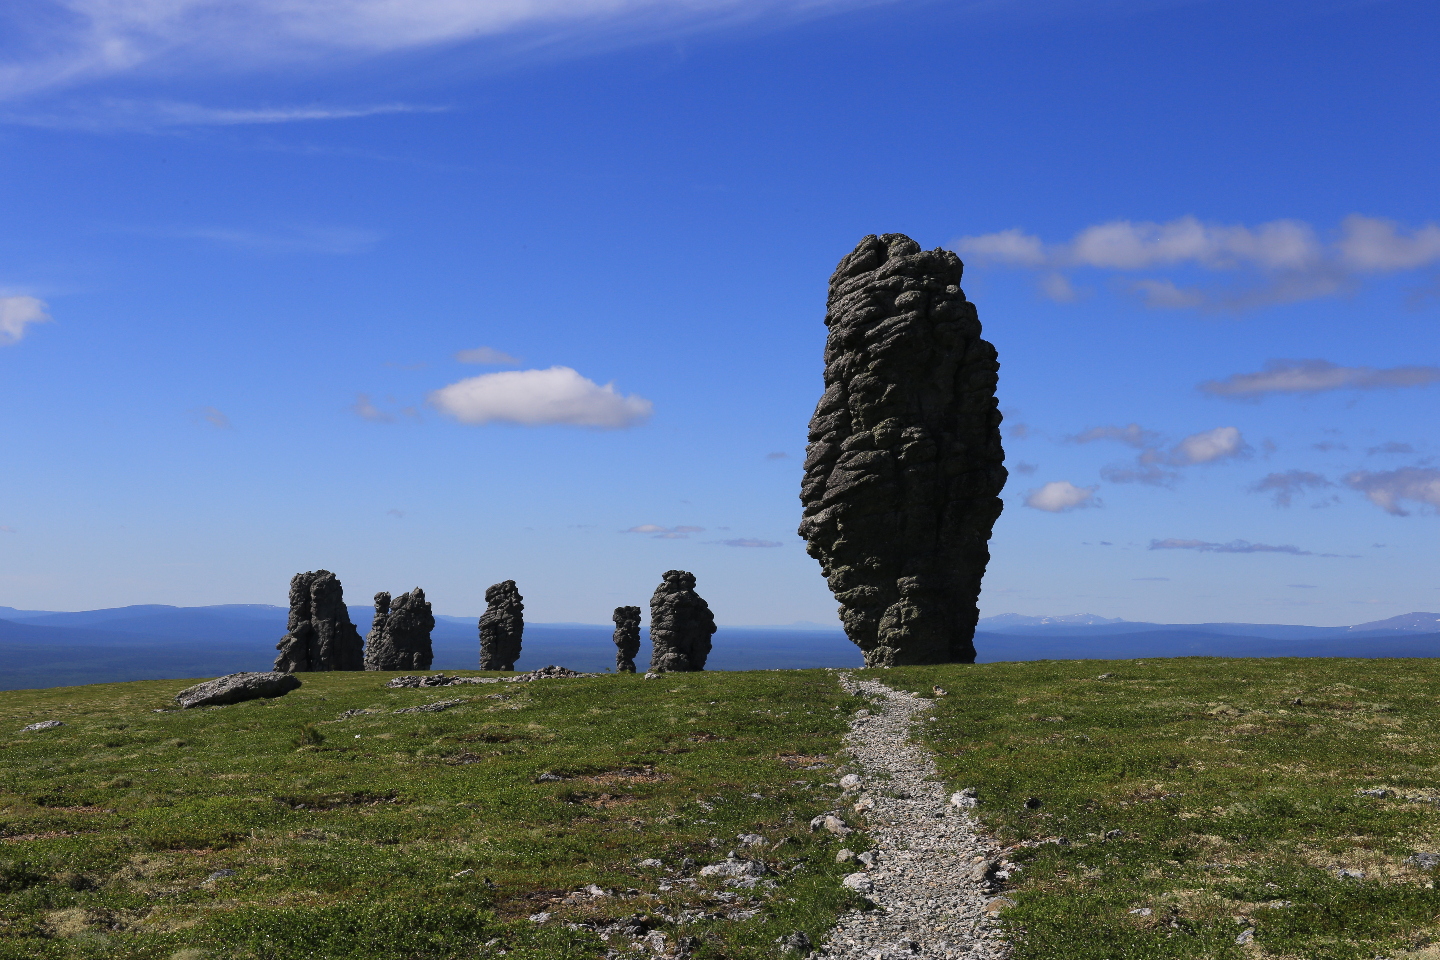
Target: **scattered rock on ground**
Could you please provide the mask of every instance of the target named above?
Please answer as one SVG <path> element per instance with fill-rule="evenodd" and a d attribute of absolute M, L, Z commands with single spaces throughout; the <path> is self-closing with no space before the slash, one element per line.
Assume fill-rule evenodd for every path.
<path fill-rule="evenodd" d="M 810 832 L 816 832 L 822 830 L 838 835 L 844 836 L 854 831 L 841 818 L 833 813 L 817 815 L 810 823 Z"/>
<path fill-rule="evenodd" d="M 332 572 L 325 570 L 295 574 L 290 585 L 287 632 L 276 646 L 280 652 L 273 667 L 277 672 L 301 672 L 363 669 L 363 641 L 351 620 L 344 602 L 342 585 Z"/>
<path fill-rule="evenodd" d="M 232 674 L 186 688 L 178 693 L 175 698 L 182 709 L 233 704 L 255 699 L 279 697 L 301 686 L 301 681 L 290 673 L 276 671 L 272 672 L 245 672 Z"/>
<path fill-rule="evenodd" d="M 988 541 L 1003 504 L 998 496 L 1006 480 L 996 393 L 999 365 L 994 347 L 982 338 L 978 315 L 959 287 L 963 266 L 957 255 L 942 249 L 926 252 L 904 234 L 865 237 L 839 264 L 831 278 L 827 303 L 824 390 L 812 417 L 800 496 L 804 514 L 799 531 L 837 598 L 847 636 L 863 650 L 866 666 L 975 661 L 973 642 L 981 580 L 989 560 Z"/>
<path fill-rule="evenodd" d="M 408 714 L 440 712 L 455 706 L 469 702 L 464 698 L 451 699 L 438 701 L 427 704 L 392 711 L 397 714 Z"/>
<path fill-rule="evenodd" d="M 65 725 L 62 721 L 54 720 L 48 720 L 34 723 L 21 728 L 21 732 L 33 732 L 54 729 Z"/>

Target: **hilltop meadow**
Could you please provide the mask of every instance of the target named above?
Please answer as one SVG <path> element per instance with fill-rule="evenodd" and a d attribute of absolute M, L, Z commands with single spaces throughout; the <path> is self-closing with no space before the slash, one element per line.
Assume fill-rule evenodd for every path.
<path fill-rule="evenodd" d="M 858 833 L 842 839 L 808 830 L 814 815 L 846 807 L 836 781 L 847 768 L 840 741 L 861 698 L 844 695 L 832 670 L 793 670 L 580 678 L 442 688 L 386 689 L 387 673 L 305 674 L 303 687 L 279 699 L 180 712 L 171 699 L 188 681 L 152 681 L 6 692 L 0 719 L 0 958 L 443 960 L 506 955 L 513 958 L 596 957 L 631 946 L 616 925 L 645 930 L 649 949 L 701 958 L 775 958 L 798 930 L 818 945 L 837 915 L 866 902 L 840 886 L 839 847 L 864 848 L 863 817 L 843 809 Z M 981 819 L 1022 866 L 995 903 L 1019 960 L 1270 957 L 1339 960 L 1436 956 L 1440 909 L 1433 873 L 1440 845 L 1435 736 L 1437 667 L 1434 660 L 1191 660 L 1052 661 L 854 671 L 935 699 L 916 735 L 934 749 L 951 788 L 976 787 Z M 768 873 L 752 884 L 698 873 L 736 849 Z M 448 700 L 462 701 L 437 712 L 395 712 Z M 65 725 L 26 733 L 20 727 L 48 719 Z"/>

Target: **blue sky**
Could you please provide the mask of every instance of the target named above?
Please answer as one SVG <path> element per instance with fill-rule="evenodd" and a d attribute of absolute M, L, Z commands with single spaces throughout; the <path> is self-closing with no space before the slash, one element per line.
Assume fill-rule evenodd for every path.
<path fill-rule="evenodd" d="M 0 605 L 61 610 L 138 603 L 282 602 L 294 571 L 326 567 L 341 576 L 351 603 L 420 584 L 442 614 L 478 614 L 489 583 L 516 578 L 533 620 L 603 622 L 616 604 L 644 604 L 666 568 L 692 569 L 722 624 L 835 623 L 833 600 L 795 533 L 806 423 L 820 389 L 825 283 L 836 262 L 866 233 L 897 232 L 962 253 L 967 291 L 999 352 L 1010 475 L 981 614 L 1085 612 L 1147 620 L 1353 623 L 1440 606 L 1436 553 L 1440 482 L 1440 192 L 1433 42 L 1440 12 L 1425 2 L 791 2 L 583 0 L 560 2 L 19 0 L 0 14 L 0 448 Z"/>

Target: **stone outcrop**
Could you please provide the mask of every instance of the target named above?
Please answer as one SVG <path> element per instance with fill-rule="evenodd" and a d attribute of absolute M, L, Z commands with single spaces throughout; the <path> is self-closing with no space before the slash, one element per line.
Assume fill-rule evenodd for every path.
<path fill-rule="evenodd" d="M 617 648 L 616 661 L 616 672 L 632 673 L 637 672 L 634 659 L 640 648 L 641 609 L 637 606 L 621 606 L 614 609 L 613 618 L 615 625 L 613 640 Z"/>
<path fill-rule="evenodd" d="M 417 587 L 393 599 L 389 593 L 383 591 L 375 595 L 375 612 L 372 628 L 366 640 L 365 669 L 381 671 L 404 670 L 429 670 L 433 657 L 431 636 L 435 623 L 430 604 L 421 588 Z"/>
<path fill-rule="evenodd" d="M 490 586 L 486 591 L 487 610 L 479 619 L 480 655 L 480 669 L 513 671 L 521 653 L 523 626 L 523 600 L 513 579 Z"/>
<path fill-rule="evenodd" d="M 671 570 L 666 571 L 650 602 L 651 614 L 650 636 L 652 649 L 649 671 L 653 673 L 703 671 L 712 645 L 711 638 L 716 629 L 713 615 L 707 604 L 695 591 L 695 576 L 687 571 Z"/>
<path fill-rule="evenodd" d="M 291 673 L 298 672 L 363 669 L 363 641 L 351 620 L 344 602 L 342 585 L 332 572 L 325 570 L 295 574 L 291 581 L 289 597 L 290 608 L 286 634 L 276 646 L 280 653 L 273 666 L 276 671 Z"/>
<path fill-rule="evenodd" d="M 179 692 L 175 698 L 182 709 L 233 704 L 255 699 L 279 697 L 301 686 L 301 681 L 290 672 L 243 672 L 225 676 L 189 687 Z"/>
<path fill-rule="evenodd" d="M 867 666 L 973 661 L 978 594 L 989 557 L 988 539 L 1003 506 L 998 496 L 1006 480 L 996 393 L 999 365 L 994 347 L 982 338 L 978 313 L 959 288 L 963 265 L 955 254 L 941 249 L 925 252 L 906 235 L 867 236 L 838 266 L 829 283 L 823 393 L 811 421 L 801 498 L 804 514 L 799 530 L 840 605 L 840 618 L 850 639 L 862 649 Z"/>

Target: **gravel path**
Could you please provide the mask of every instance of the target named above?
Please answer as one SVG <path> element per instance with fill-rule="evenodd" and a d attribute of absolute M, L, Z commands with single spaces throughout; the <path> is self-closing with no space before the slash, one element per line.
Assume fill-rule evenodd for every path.
<path fill-rule="evenodd" d="M 928 750 L 910 740 L 911 725 L 927 715 L 933 702 L 870 680 L 855 681 L 847 674 L 839 675 L 846 691 L 869 698 L 871 708 L 859 711 L 846 738 L 847 751 L 860 773 L 841 781 L 855 801 L 855 813 L 841 813 L 848 820 L 863 819 L 874 850 L 856 849 L 855 873 L 845 878 L 846 885 L 870 898 L 879 909 L 844 914 L 820 948 L 817 956 L 845 960 L 912 960 L 917 957 L 977 960 L 1000 960 L 1008 955 L 991 913 L 1007 901 L 996 899 L 994 889 L 1016 868 L 1002 859 L 998 845 L 980 833 L 978 820 L 964 807 L 951 804 Z M 961 804 L 974 805 L 956 795 Z"/>

